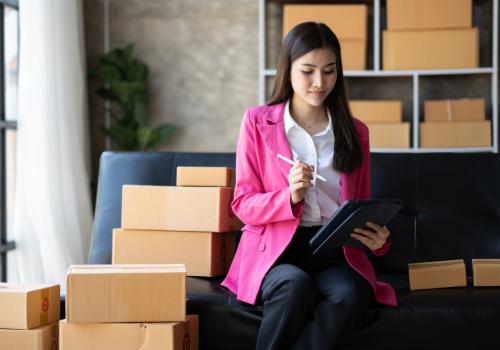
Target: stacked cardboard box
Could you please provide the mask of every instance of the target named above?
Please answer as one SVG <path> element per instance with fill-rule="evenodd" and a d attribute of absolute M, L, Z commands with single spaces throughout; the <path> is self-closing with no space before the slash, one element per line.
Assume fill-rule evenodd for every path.
<path fill-rule="evenodd" d="M 472 0 L 387 0 L 387 30 L 383 32 L 383 67 L 387 70 L 416 69 L 434 69 L 473 68 L 479 66 L 479 33 L 478 28 L 472 26 Z"/>
<path fill-rule="evenodd" d="M 486 147 L 491 146 L 491 120 L 486 120 L 484 99 L 480 98 L 476 99 L 431 100 L 424 102 L 424 122 L 420 124 L 420 143 L 421 147 Z"/>
<path fill-rule="evenodd" d="M 350 108 L 353 116 L 361 120 L 368 126 L 370 134 L 370 147 L 375 148 L 409 148 L 410 144 L 410 124 L 407 122 L 402 122 L 402 105 L 401 101 L 395 100 L 350 100 Z"/>
<path fill-rule="evenodd" d="M 235 231 L 239 230 L 242 224 L 231 210 L 234 181 L 234 172 L 231 168 L 217 167 L 178 167 L 177 172 L 177 186 L 136 186 L 128 185 L 123 187 L 122 206 L 122 227 L 113 231 L 113 263 L 130 264 L 185 263 L 188 276 L 203 276 L 208 277 L 226 274 L 235 252 Z"/>
<path fill-rule="evenodd" d="M 68 271 L 66 302 L 66 320 L 60 321 L 59 343 L 61 349 L 67 350 L 134 349 L 170 349 L 175 350 L 198 349 L 198 316 L 186 316 L 186 294 L 185 283 L 186 273 L 185 266 L 181 264 L 177 265 L 157 264 L 159 265 L 91 265 L 71 266 Z"/>
<path fill-rule="evenodd" d="M 463 260 L 448 260 L 446 261 L 439 261 L 416 263 L 409 264 L 409 282 L 411 290 L 430 289 L 438 288 L 461 287 L 466 286 L 466 279 L 465 264 Z"/>
<path fill-rule="evenodd" d="M 324 23 L 335 33 L 341 43 L 343 70 L 362 70 L 366 69 L 367 31 L 367 19 L 368 9 L 366 5 L 349 5 L 285 4 L 283 7 L 283 37 L 287 34 L 289 30 L 299 23 L 311 21 Z"/>
<path fill-rule="evenodd" d="M 0 349 L 19 350 L 57 350 L 58 346 L 58 322 L 60 314 L 60 285 L 33 284 L 29 285 L 23 284 L 0 283 Z"/>

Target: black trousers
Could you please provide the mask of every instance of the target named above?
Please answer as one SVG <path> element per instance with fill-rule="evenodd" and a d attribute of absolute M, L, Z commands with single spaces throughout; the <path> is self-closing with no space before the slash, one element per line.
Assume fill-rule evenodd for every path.
<path fill-rule="evenodd" d="M 290 245 L 266 275 L 261 286 L 259 295 L 263 303 L 263 318 L 257 338 L 257 350 L 280 349 L 329 350 L 338 345 L 340 338 L 350 337 L 363 321 L 364 315 L 373 300 L 373 293 L 370 284 L 346 263 L 341 247 L 335 252 L 333 258 L 325 261 L 314 259 L 308 242 L 319 227 L 309 228 L 299 227 Z"/>

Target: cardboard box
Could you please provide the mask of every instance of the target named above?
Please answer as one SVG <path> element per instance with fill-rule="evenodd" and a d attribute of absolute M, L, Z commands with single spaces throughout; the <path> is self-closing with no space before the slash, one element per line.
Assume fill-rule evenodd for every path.
<path fill-rule="evenodd" d="M 438 100 L 429 100 L 424 102 L 424 119 L 426 122 L 447 121 L 449 122 L 454 121 L 481 120 L 485 120 L 485 106 L 484 99 L 480 98 L 474 99 L 460 99 Z"/>
<path fill-rule="evenodd" d="M 125 185 L 122 192 L 122 228 L 126 229 L 180 231 L 223 232 L 237 231 L 243 226 L 231 209 L 233 189 L 226 187 L 182 187 L 160 186 L 147 186 Z"/>
<path fill-rule="evenodd" d="M 446 122 L 426 122 L 420 123 L 420 147 L 425 148 L 454 147 L 487 147 L 491 146 L 491 120 L 484 121 Z"/>
<path fill-rule="evenodd" d="M 54 322 L 37 328 L 26 330 L 0 329 L 0 350 L 58 350 L 58 322 Z"/>
<path fill-rule="evenodd" d="M 283 7 L 283 37 L 295 26 L 300 23 L 310 21 L 321 22 L 328 26 L 336 35 L 339 40 L 341 48 L 343 68 L 345 70 L 366 70 L 367 34 L 368 12 L 367 5 L 330 5 L 308 4 L 285 4 Z"/>
<path fill-rule="evenodd" d="M 234 187 L 234 169 L 227 167 L 177 167 L 176 178 L 176 186 L 203 186 L 208 187 L 212 186 L 217 187 Z"/>
<path fill-rule="evenodd" d="M 408 264 L 409 268 L 409 275 L 410 289 L 412 290 L 429 289 L 439 288 L 460 287 L 466 286 L 466 279 L 465 264 L 463 260 L 449 260 L 447 261 L 441 261 L 417 263 Z"/>
<path fill-rule="evenodd" d="M 80 324 L 70 323 L 65 320 L 60 320 L 60 350 L 108 350 L 112 349 L 131 350 L 198 350 L 198 337 L 199 327 L 197 315 L 187 315 L 187 322 L 165 323 L 124 323 L 92 324 Z"/>
<path fill-rule="evenodd" d="M 472 28 L 468 29 L 437 30 L 425 31 L 383 31 L 383 66 L 385 70 L 438 69 L 475 68 L 479 66 L 479 33 L 477 28 Z"/>
<path fill-rule="evenodd" d="M 311 21 L 324 23 L 334 32 L 339 39 L 356 39 L 367 40 L 368 9 L 367 5 L 330 5 L 308 4 L 285 4 L 283 7 L 283 38 L 289 31 L 299 23 Z"/>
<path fill-rule="evenodd" d="M 497 287 L 500 286 L 500 259 L 472 259 L 473 275 L 474 286 L 478 287 L 487 286 L 493 286 Z"/>
<path fill-rule="evenodd" d="M 0 283 L 0 328 L 11 329 L 30 329 L 45 325 L 59 320 L 60 312 L 60 286 L 51 284 L 26 284 Z"/>
<path fill-rule="evenodd" d="M 226 274 L 233 258 L 235 253 L 235 233 L 193 232 L 163 231 L 129 230 L 113 229 L 113 243 L 112 264 L 169 264 L 182 263 L 186 264 L 187 276 L 196 276 L 211 277 Z"/>
<path fill-rule="evenodd" d="M 340 39 L 341 51 L 342 58 L 343 70 L 366 70 L 366 58 L 367 44 L 365 40 L 358 40 Z"/>
<path fill-rule="evenodd" d="M 387 28 L 390 30 L 409 30 L 432 29 L 441 29 L 470 28 L 472 25 L 472 0 L 387 0 Z"/>
<path fill-rule="evenodd" d="M 143 322 L 161 322 L 184 321 L 186 314 L 186 291 L 185 282 L 186 272 L 184 264 L 174 264 L 170 265 L 73 265 L 69 268 L 67 278 L 66 309 L 66 315 L 68 322 L 83 323 Z"/>
<path fill-rule="evenodd" d="M 400 123 L 367 123 L 369 131 L 370 148 L 410 148 L 410 124 L 407 122 L 402 122 Z"/>
<path fill-rule="evenodd" d="M 381 122 L 390 122 L 397 123 L 402 121 L 402 102 L 398 100 L 351 100 L 349 103 L 352 114 L 355 117 L 366 123 Z"/>

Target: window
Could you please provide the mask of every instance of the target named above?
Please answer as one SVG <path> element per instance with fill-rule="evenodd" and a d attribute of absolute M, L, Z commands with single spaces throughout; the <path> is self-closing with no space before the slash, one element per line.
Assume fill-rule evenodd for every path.
<path fill-rule="evenodd" d="M 7 281 L 7 252 L 15 248 L 15 244 L 11 239 L 14 208 L 16 163 L 16 147 L 18 104 L 18 76 L 19 54 L 19 13 L 17 0 L 0 0 L 0 56 L 3 62 L 0 66 L 0 281 Z"/>

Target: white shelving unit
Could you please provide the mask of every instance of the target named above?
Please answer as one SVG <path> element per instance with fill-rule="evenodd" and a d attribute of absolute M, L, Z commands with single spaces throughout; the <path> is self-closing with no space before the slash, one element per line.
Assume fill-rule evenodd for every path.
<path fill-rule="evenodd" d="M 380 25 L 380 0 L 373 0 L 373 29 L 374 41 L 373 70 L 357 71 L 344 71 L 344 77 L 412 77 L 413 87 L 413 116 L 412 120 L 413 132 L 413 148 L 397 148 L 371 149 L 376 152 L 448 152 L 493 152 L 498 153 L 498 41 L 498 0 L 491 0 L 492 12 L 492 67 L 485 67 L 465 69 L 405 70 L 382 70 L 380 62 L 380 34 L 382 29 Z M 487 75 L 491 77 L 491 94 L 492 112 L 491 116 L 492 126 L 492 147 L 451 148 L 419 148 L 419 85 L 420 77 L 429 76 L 453 76 L 455 75 Z M 264 104 L 266 100 L 266 78 L 275 76 L 276 69 L 267 69 L 265 65 L 266 57 L 266 29 L 265 25 L 267 0 L 259 0 L 259 104 Z"/>

